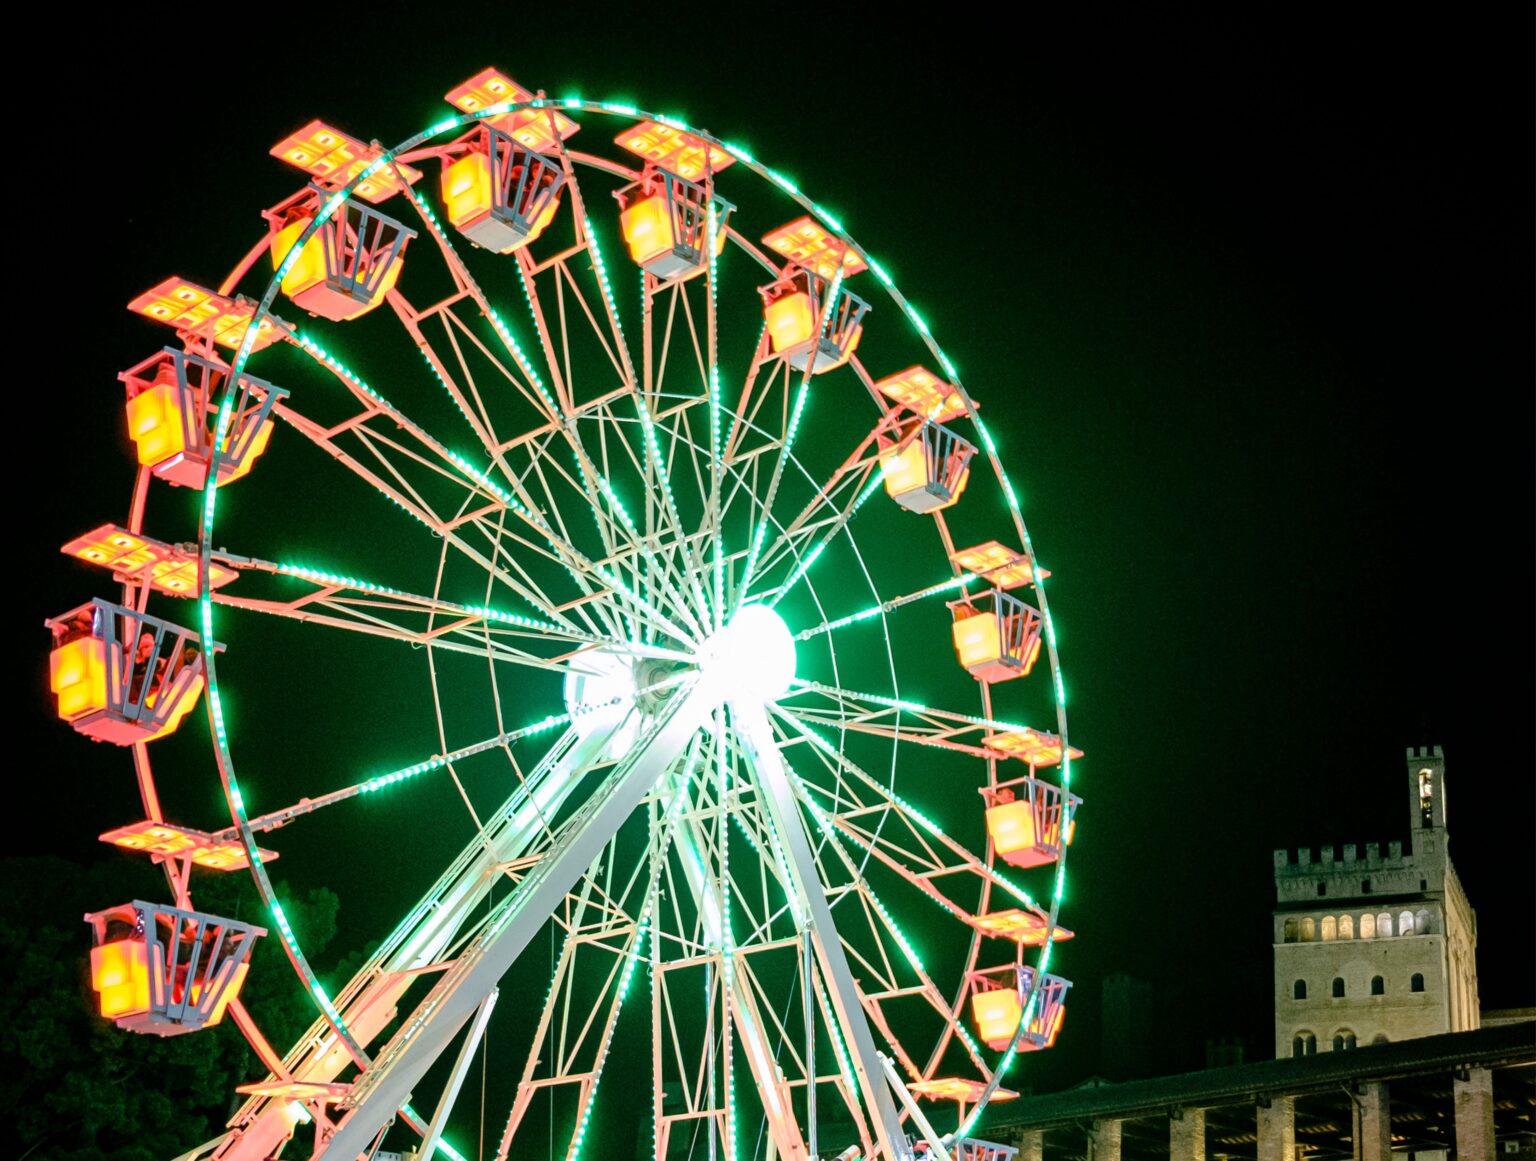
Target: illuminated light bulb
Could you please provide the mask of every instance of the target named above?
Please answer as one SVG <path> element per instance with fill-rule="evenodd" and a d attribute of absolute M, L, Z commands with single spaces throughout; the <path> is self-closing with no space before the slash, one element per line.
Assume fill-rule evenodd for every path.
<path fill-rule="evenodd" d="M 788 692 L 795 674 L 796 654 L 793 636 L 781 617 L 767 605 L 753 604 L 740 609 L 723 630 L 710 639 L 702 654 L 703 669 L 723 679 L 729 698 L 771 702 Z"/>

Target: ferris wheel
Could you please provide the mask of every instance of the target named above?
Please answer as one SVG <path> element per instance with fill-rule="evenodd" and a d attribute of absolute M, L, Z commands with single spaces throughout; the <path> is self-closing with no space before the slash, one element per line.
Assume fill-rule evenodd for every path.
<path fill-rule="evenodd" d="M 316 120 L 271 149 L 305 182 L 238 242 L 246 256 L 216 285 L 172 276 L 129 304 L 176 339 L 121 373 L 139 469 L 126 523 L 98 526 L 63 549 L 114 576 L 121 590 L 50 619 L 57 713 L 80 735 L 130 751 L 146 815 L 101 837 L 163 864 L 172 902 L 129 901 L 90 915 L 92 978 L 103 1016 L 145 1035 L 203 1033 L 230 1017 L 266 1067 L 223 1133 L 187 1158 L 469 1156 L 453 1125 L 490 1122 L 480 1156 L 579 1155 L 605 1105 L 647 1109 L 653 1156 L 1008 1160 L 982 1127 L 1016 1057 L 1055 1042 L 1070 984 L 1050 970 L 1077 807 L 1054 625 L 1014 489 L 957 368 L 889 276 L 826 209 L 748 151 L 673 118 L 610 102 L 547 98 L 488 68 L 447 94 L 451 114 L 390 150 Z M 328 990 L 275 893 L 268 866 L 281 855 L 299 886 L 325 884 L 389 917 L 369 958 L 343 986 Z M 316 1012 L 297 1043 L 272 1044 L 239 997 L 256 939 L 279 939 Z M 250 873 L 267 909 L 260 925 L 197 909 L 201 874 Z M 218 782 L 229 825 L 182 825 Z M 186 743 L 200 706 L 209 721 L 212 752 Z"/>

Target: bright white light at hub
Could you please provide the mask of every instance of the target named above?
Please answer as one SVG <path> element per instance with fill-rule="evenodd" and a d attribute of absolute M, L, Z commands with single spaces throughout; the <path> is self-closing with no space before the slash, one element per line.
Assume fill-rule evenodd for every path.
<path fill-rule="evenodd" d="M 730 690 L 729 697 L 768 701 L 774 700 L 787 692 L 795 673 L 796 654 L 793 637 L 782 618 L 766 605 L 748 605 L 739 610 L 721 633 L 716 636 L 707 666 L 721 674 Z"/>

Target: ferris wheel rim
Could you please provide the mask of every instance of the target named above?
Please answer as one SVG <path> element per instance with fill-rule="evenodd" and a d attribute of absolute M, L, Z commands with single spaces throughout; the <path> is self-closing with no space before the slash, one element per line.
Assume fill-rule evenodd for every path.
<path fill-rule="evenodd" d="M 329 210 L 322 210 L 291 249 L 294 255 L 363 180 L 425 141 L 488 118 L 525 109 L 564 109 L 635 119 L 648 118 L 679 128 L 723 149 L 837 231 L 850 249 L 869 263 L 911 327 L 950 376 L 972 422 L 983 435 L 983 447 L 1008 500 L 1014 527 L 1027 554 L 1034 560 L 1033 547 L 1005 469 L 957 371 L 910 304 L 883 271 L 829 213 L 785 179 L 742 150 L 678 120 L 609 102 L 540 98 L 524 102 L 512 102 L 443 120 L 380 155 L 378 160 L 325 200 Z M 212 460 L 204 489 L 202 525 L 199 534 L 199 604 L 205 633 L 211 638 L 213 601 L 209 584 L 217 472 L 227 429 L 230 397 L 249 360 L 258 325 L 270 315 L 284 273 L 281 268 L 271 277 L 228 373 L 225 401 L 220 405 Z M 243 804 L 219 704 L 217 666 L 211 655 L 208 659 L 208 713 L 215 753 L 230 810 L 265 904 L 277 908 L 276 895 L 267 876 Z M 1070 746 L 1055 635 L 1042 579 L 1036 585 L 1054 689 L 1058 734 L 1062 747 L 1063 786 L 1070 789 Z M 322 1016 L 360 1064 L 367 1059 L 323 993 L 298 944 L 285 932 L 284 944 L 291 962 L 314 996 Z M 1055 927 L 1064 881 L 1066 852 L 1063 848 L 1049 911 L 1051 928 Z M 975 1110 L 978 1115 L 996 1088 L 1007 1065 L 999 1065 Z M 967 962 L 974 963 L 980 934 L 973 931 Z M 964 993 L 963 981 L 951 1008 L 957 1014 Z M 1051 945 L 1048 938 L 1043 948 L 1042 969 L 1048 960 Z"/>

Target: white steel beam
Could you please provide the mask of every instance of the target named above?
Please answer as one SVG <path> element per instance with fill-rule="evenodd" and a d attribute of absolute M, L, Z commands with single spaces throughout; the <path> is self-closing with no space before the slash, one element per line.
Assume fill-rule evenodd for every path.
<path fill-rule="evenodd" d="M 473 1058 L 474 1051 L 480 1042 L 499 993 L 494 987 L 481 1002 L 466 1036 L 462 1043 L 447 1084 L 439 1102 L 419 1151 L 421 1157 L 431 1159 Z"/>
<path fill-rule="evenodd" d="M 839 936 L 820 879 L 796 798 L 776 745 L 764 705 L 740 698 L 731 702 L 734 729 L 756 773 L 763 804 L 784 848 L 795 887 L 807 907 L 814 949 L 879 1148 L 889 1161 L 908 1161 L 911 1154 Z"/>
<path fill-rule="evenodd" d="M 541 860 L 520 883 L 492 921 L 459 956 L 371 1065 L 361 1074 L 345 1101 L 343 1115 L 334 1134 L 313 1156 L 354 1159 L 402 1104 L 464 1023 L 499 980 L 679 754 L 722 697 L 716 682 L 705 676 L 690 688 L 685 688 L 644 737 L 611 772 Z"/>
<path fill-rule="evenodd" d="M 357 1042 L 366 1047 L 393 1017 L 395 1005 L 412 980 L 411 971 L 434 963 L 466 924 L 479 917 L 486 894 L 500 881 L 498 866 L 527 852 L 581 781 L 581 774 L 605 747 L 609 734 L 601 730 L 582 740 L 570 730 L 550 747 L 545 759 L 487 822 L 487 844 L 477 834 L 375 955 L 338 997 L 337 1006 Z M 285 1101 L 253 1097 L 237 1114 L 216 1155 L 219 1161 L 264 1161 L 292 1131 Z M 351 1060 L 321 1019 L 284 1062 L 294 1080 L 333 1082 Z"/>

